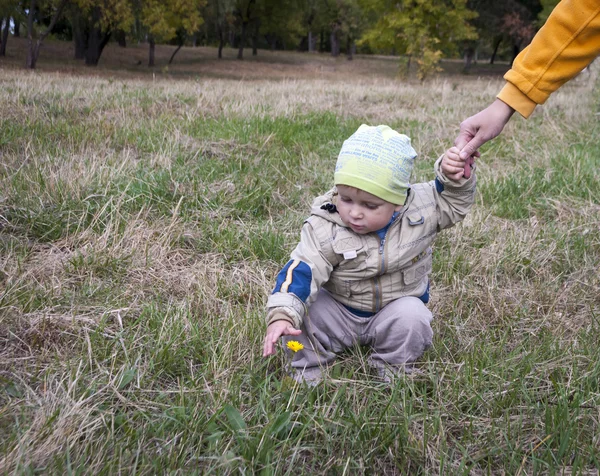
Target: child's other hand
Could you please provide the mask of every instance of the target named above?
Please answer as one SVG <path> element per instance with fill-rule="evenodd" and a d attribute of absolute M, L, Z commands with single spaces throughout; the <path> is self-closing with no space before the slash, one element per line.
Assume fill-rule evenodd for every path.
<path fill-rule="evenodd" d="M 279 320 L 274 322 L 273 322 L 268 326 L 263 349 L 263 358 L 275 354 L 275 345 L 276 343 L 282 335 L 292 335 L 296 336 L 301 334 L 302 331 L 293 327 L 287 320 Z"/>
<path fill-rule="evenodd" d="M 460 159 L 460 150 L 456 147 L 452 147 L 446 151 L 442 159 L 441 166 L 442 173 L 451 180 L 455 181 L 459 181 L 462 177 L 469 178 L 471 174 L 471 167 L 474 162 L 480 155 L 478 151 L 477 151 L 470 157 L 466 159 Z"/>

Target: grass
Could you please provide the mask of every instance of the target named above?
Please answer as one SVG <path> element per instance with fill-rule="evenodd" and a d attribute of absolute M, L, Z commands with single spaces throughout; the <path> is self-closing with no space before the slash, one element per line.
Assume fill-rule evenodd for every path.
<path fill-rule="evenodd" d="M 119 62 L 134 64 L 142 46 L 109 55 L 93 75 L 74 63 L 60 64 L 51 53 L 65 51 L 58 41 L 44 48 L 39 71 L 32 74 L 11 67 L 20 46 L 9 39 L 9 67 L 0 70 L 0 98 L 5 112 L 0 119 L 0 471 L 16 473 L 262 473 L 477 474 L 594 473 L 599 463 L 600 339 L 599 128 L 595 115 L 599 102 L 595 72 L 569 83 L 527 121 L 515 117 L 500 137 L 484 148 L 479 164 L 477 205 L 464 223 L 443 233 L 435 246 L 431 309 L 434 313 L 434 347 L 420 359 L 422 374 L 385 386 L 370 373 L 361 349 L 342 355 L 330 381 L 309 390 L 285 378 L 285 357 L 260 358 L 265 302 L 279 269 L 294 246 L 312 198 L 329 187 L 338 147 L 362 123 L 386 123 L 411 136 L 419 153 L 414 180 L 431 180 L 433 162 L 453 141 L 460 121 L 488 104 L 502 84 L 499 78 L 443 75 L 424 83 L 394 79 L 388 59 L 364 58 L 350 64 L 317 55 L 277 54 L 236 64 L 230 59 L 209 74 L 197 76 L 206 65 L 191 50 L 182 52 L 181 65 L 161 72 L 118 71 Z M 310 61 L 319 63 L 323 74 L 306 73 Z"/>

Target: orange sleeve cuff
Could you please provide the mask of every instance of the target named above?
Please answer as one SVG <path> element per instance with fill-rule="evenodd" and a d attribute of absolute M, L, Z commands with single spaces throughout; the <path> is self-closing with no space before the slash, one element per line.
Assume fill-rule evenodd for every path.
<path fill-rule="evenodd" d="M 528 118 L 534 110 L 537 105 L 537 103 L 531 99 L 512 84 L 507 82 L 503 88 L 497 96 L 497 98 L 501 100 L 520 114 L 525 118 Z"/>

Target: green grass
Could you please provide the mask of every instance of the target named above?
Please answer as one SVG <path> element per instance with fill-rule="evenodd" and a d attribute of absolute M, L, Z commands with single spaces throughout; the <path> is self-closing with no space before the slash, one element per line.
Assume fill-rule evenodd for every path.
<path fill-rule="evenodd" d="M 35 473 L 454 474 L 588 474 L 599 466 L 597 413 L 600 405 L 600 280 L 600 223 L 598 167 L 600 127 L 593 118 L 599 99 L 592 82 L 567 85 L 556 97 L 573 103 L 572 110 L 550 102 L 528 122 L 515 118 L 501 137 L 485 147 L 480 161 L 477 203 L 466 222 L 443 233 L 435 245 L 432 281 L 434 344 L 418 363 L 421 372 L 385 386 L 366 365 L 367 349 L 354 349 L 341 356 L 327 381 L 313 389 L 297 385 L 285 374 L 286 357 L 261 358 L 265 305 L 276 275 L 296 243 L 313 197 L 329 189 L 340 143 L 362 123 L 386 123 L 411 136 L 420 155 L 415 168 L 415 180 L 431 180 L 433 161 L 450 145 L 470 97 L 473 112 L 487 104 L 501 83 L 460 77 L 420 84 L 365 83 L 350 77 L 328 84 L 305 78 L 300 82 L 190 79 L 184 76 L 165 81 L 113 79 L 4 71 L 0 98 L 12 115 L 0 122 L 0 472 Z M 307 84 L 317 99 L 306 104 L 296 92 Z M 270 92 L 257 104 L 256 87 Z"/>

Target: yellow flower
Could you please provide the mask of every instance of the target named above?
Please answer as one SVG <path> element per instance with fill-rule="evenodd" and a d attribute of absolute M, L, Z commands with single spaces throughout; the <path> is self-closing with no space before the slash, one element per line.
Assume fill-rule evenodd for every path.
<path fill-rule="evenodd" d="M 297 341 L 293 341 L 293 340 L 287 342 L 287 347 L 294 352 L 297 352 L 303 349 L 304 347 L 305 346 L 301 343 Z"/>

